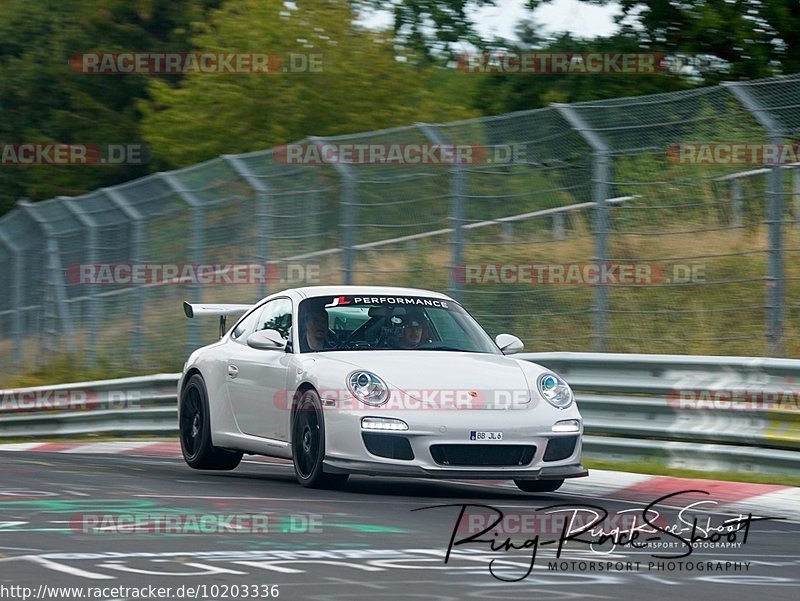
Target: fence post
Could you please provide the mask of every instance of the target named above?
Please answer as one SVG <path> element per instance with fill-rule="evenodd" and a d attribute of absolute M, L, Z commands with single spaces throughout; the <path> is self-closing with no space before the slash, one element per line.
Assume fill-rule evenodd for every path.
<path fill-rule="evenodd" d="M 795 230 L 800 229 L 800 167 L 794 166 L 792 169 L 792 180 L 793 202 L 793 223 Z"/>
<path fill-rule="evenodd" d="M 358 185 L 351 166 L 335 160 L 333 166 L 342 179 L 342 191 L 340 199 L 340 222 L 339 226 L 341 245 L 343 255 L 342 268 L 344 275 L 344 285 L 353 285 L 354 260 L 356 239 L 355 230 L 358 218 Z M 323 146 L 326 142 L 325 138 L 310 136 L 309 140 L 316 145 Z"/>
<path fill-rule="evenodd" d="M 196 265 L 203 263 L 205 243 L 205 210 L 201 200 L 192 192 L 186 189 L 178 178 L 172 172 L 162 172 L 158 175 L 165 184 L 171 188 L 189 207 L 191 215 L 191 231 L 189 247 L 189 261 Z M 187 342 L 188 348 L 188 354 L 203 345 L 201 320 L 191 320 Z M 202 288 L 198 282 L 190 282 L 188 286 L 192 304 L 202 304 Z"/>
<path fill-rule="evenodd" d="M 451 223 L 451 256 L 449 270 L 449 294 L 460 303 L 464 302 L 463 283 L 459 274 L 466 273 L 461 268 L 464 262 L 464 237 L 463 226 L 465 219 L 464 199 L 466 187 L 466 171 L 464 165 L 454 161 L 450 170 L 450 200 L 449 215 Z M 418 127 L 430 141 L 439 146 L 447 146 L 447 142 L 433 125 L 424 123 L 416 123 Z M 510 232 L 503 227 L 502 234 L 510 236 Z"/>
<path fill-rule="evenodd" d="M 563 212 L 557 212 L 553 214 L 552 221 L 552 233 L 553 239 L 559 241 L 564 240 L 565 236 L 564 216 Z"/>
<path fill-rule="evenodd" d="M 593 151 L 592 197 L 595 204 L 594 219 L 595 251 L 594 261 L 602 265 L 609 260 L 608 245 L 609 225 L 607 200 L 610 195 L 610 149 L 604 140 L 584 120 L 569 104 L 552 104 L 554 108 L 567 122 L 589 145 Z M 602 280 L 593 286 L 594 292 L 593 310 L 594 314 L 593 334 L 595 341 L 594 348 L 595 352 L 606 352 L 608 348 L 608 313 L 609 309 L 608 290 L 606 283 Z"/>
<path fill-rule="evenodd" d="M 142 223 L 144 218 L 140 212 L 128 202 L 124 195 L 114 188 L 102 188 L 101 190 L 110 201 L 116 206 L 131 220 L 131 255 L 129 259 L 132 264 L 144 263 L 143 248 L 143 232 Z M 137 286 L 134 293 L 133 332 L 131 348 L 131 355 L 138 360 L 142 357 L 142 353 L 144 332 L 142 315 L 144 310 L 144 291 L 142 286 Z"/>
<path fill-rule="evenodd" d="M 741 183 L 738 178 L 733 178 L 731 181 L 731 196 L 733 212 L 733 219 L 735 227 L 740 227 L 742 224 L 742 198 L 743 196 Z"/>
<path fill-rule="evenodd" d="M 88 284 L 88 297 L 86 327 L 88 331 L 86 343 L 86 360 L 89 368 L 95 368 L 97 364 L 96 359 L 96 342 L 98 334 L 99 317 L 101 313 L 97 295 L 97 284 Z M 80 209 L 79 204 L 74 200 L 63 196 L 59 198 L 67 208 L 86 229 L 86 260 L 94 266 L 98 262 L 97 223 L 91 216 Z"/>
<path fill-rule="evenodd" d="M 768 226 L 770 245 L 768 253 L 768 272 L 766 281 L 767 317 L 767 353 L 773 356 L 783 355 L 784 286 L 783 253 L 783 186 L 781 165 L 775 164 L 770 167 L 766 189 L 767 196 L 766 221 Z M 748 90 L 747 85 L 737 82 L 722 82 L 764 129 L 771 144 L 781 145 L 786 137 L 783 128 L 755 96 Z"/>
<path fill-rule="evenodd" d="M 272 202 L 271 191 L 268 185 L 251 170 L 245 161 L 234 155 L 224 155 L 220 157 L 227 162 L 231 167 L 256 193 L 256 206 L 255 211 L 257 227 L 256 238 L 256 260 L 263 264 L 267 278 L 271 277 L 272 273 L 269 269 L 267 264 L 270 254 L 270 242 L 272 238 Z M 267 296 L 268 287 L 266 281 L 259 284 L 260 297 Z"/>
<path fill-rule="evenodd" d="M 55 314 L 60 324 L 60 331 L 65 336 L 68 352 L 75 353 L 75 348 L 72 324 L 68 310 L 68 302 L 64 287 L 64 272 L 60 257 L 60 250 L 56 236 L 51 225 L 37 213 L 32 202 L 26 199 L 22 199 L 16 204 L 36 222 L 43 231 L 46 242 L 47 265 L 46 270 L 50 277 L 50 283 L 52 287 Z M 52 340 L 48 340 L 45 348 L 55 354 L 56 349 L 47 345 L 52 345 Z M 56 335 L 60 332 L 56 329 L 52 333 Z M 46 299 L 42 303 L 46 305 Z"/>
<path fill-rule="evenodd" d="M 12 297 L 12 304 L 15 316 L 12 323 L 13 353 L 13 361 L 15 369 L 20 369 L 22 365 L 22 350 L 23 328 L 24 312 L 22 308 L 22 300 L 23 296 L 22 292 L 24 267 L 24 254 L 21 248 L 15 243 L 12 240 L 2 228 L 0 228 L 0 244 L 4 245 L 13 257 L 13 271 L 11 287 Z"/>

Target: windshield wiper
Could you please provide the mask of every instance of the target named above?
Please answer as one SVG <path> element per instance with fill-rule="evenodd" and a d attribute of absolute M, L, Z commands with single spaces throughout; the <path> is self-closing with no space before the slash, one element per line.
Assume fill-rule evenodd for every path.
<path fill-rule="evenodd" d="M 435 347 L 422 347 L 415 349 L 410 350 L 424 350 L 445 351 L 468 352 L 472 353 L 477 352 L 481 352 L 479 351 L 471 350 L 446 346 L 439 346 Z"/>

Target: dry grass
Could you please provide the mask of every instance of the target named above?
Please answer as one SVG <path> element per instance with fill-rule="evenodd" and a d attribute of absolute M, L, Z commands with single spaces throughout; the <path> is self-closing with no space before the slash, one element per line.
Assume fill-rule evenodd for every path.
<path fill-rule="evenodd" d="M 768 241 L 766 226 L 757 225 L 742 229 L 691 234 L 668 233 L 689 226 L 673 223 L 657 236 L 613 235 L 610 253 L 613 258 L 703 264 L 708 282 L 753 278 L 758 281 L 726 285 L 612 287 L 610 293 L 612 311 L 632 311 L 610 315 L 610 350 L 617 352 L 664 352 L 686 354 L 718 354 L 761 355 L 765 354 L 765 282 Z M 183 315 L 181 304 L 188 292 L 176 287 L 147 293 L 148 305 L 142 323 L 144 338 L 141 358 L 132 362 L 130 352 L 134 321 L 124 302 L 114 315 L 109 309 L 98 333 L 98 368 L 88 370 L 83 359 L 89 333 L 76 331 L 70 340 L 53 340 L 55 348 L 65 350 L 39 368 L 18 376 L 0 376 L 0 385 L 9 386 L 46 384 L 97 377 L 112 377 L 178 370 L 187 352 L 191 325 Z M 479 317 L 491 334 L 510 330 L 525 339 L 528 350 L 591 350 L 592 287 L 464 285 L 465 286 L 466 307 Z M 463 259 L 465 263 L 587 262 L 594 254 L 590 224 L 583 214 L 569 217 L 566 240 L 554 240 L 548 223 L 534 222 L 518 224 L 504 237 L 495 226 L 467 232 Z M 447 235 L 357 252 L 355 279 L 356 284 L 395 285 L 445 290 L 449 287 L 450 244 Z M 252 302 L 260 296 L 257 285 L 203 287 L 204 302 Z M 320 284 L 342 283 L 342 255 L 336 254 L 319 258 Z M 785 356 L 800 356 L 800 338 L 792 335 L 800 325 L 797 313 L 788 310 L 785 328 Z M 785 265 L 787 278 L 786 296 L 789 303 L 800 294 L 800 265 L 789 252 Z M 26 337 L 23 341 L 23 364 L 41 365 L 44 337 Z M 217 325 L 209 319 L 202 326 L 202 341 L 214 340 Z M 7 339 L 0 341 L 0 357 L 10 364 L 13 344 Z M 786 229 L 786 248 L 794 247 L 795 231 Z M 721 256 L 745 251 L 758 252 L 734 257 Z M 270 287 L 273 291 L 290 284 L 275 283 Z"/>

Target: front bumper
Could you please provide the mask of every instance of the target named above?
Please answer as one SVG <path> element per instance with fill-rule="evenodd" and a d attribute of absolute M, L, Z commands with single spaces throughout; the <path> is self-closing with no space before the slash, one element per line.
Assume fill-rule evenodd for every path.
<path fill-rule="evenodd" d="M 486 467 L 482 468 L 429 468 L 411 463 L 406 465 L 381 461 L 366 461 L 328 458 L 324 461 L 323 468 L 325 472 L 334 473 L 345 473 L 376 476 L 388 476 L 445 479 L 467 479 L 476 480 L 480 479 L 499 480 L 505 479 L 550 480 L 588 476 L 588 470 L 580 464 L 563 466 L 544 467 L 537 469 L 510 469 Z"/>
<path fill-rule="evenodd" d="M 542 404 L 525 409 L 500 411 L 493 410 L 436 411 L 430 412 L 388 412 L 376 415 L 371 411 L 325 411 L 326 446 L 325 471 L 333 473 L 346 473 L 424 478 L 549 480 L 587 476 L 588 472 L 580 462 L 582 432 L 559 433 L 551 431 L 553 424 L 560 420 L 581 419 L 576 406 L 561 411 Z M 403 446 L 384 445 L 389 453 L 381 453 L 366 444 L 360 419 L 367 416 L 401 419 L 409 426 L 408 430 L 380 433 L 385 438 L 403 439 Z M 470 441 L 471 431 L 496 431 L 504 433 L 502 440 L 495 443 Z M 553 454 L 546 452 L 551 441 L 573 438 L 576 442 L 564 452 Z M 529 449 L 524 456 L 514 454 L 520 449 Z M 445 447 L 444 455 L 438 451 Z"/>

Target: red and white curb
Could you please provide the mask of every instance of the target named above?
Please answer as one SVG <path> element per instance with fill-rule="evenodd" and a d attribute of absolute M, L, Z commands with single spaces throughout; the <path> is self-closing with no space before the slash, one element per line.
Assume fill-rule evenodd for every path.
<path fill-rule="evenodd" d="M 172 441 L 112 441 L 88 443 L 66 442 L 32 443 L 14 443 L 0 444 L 0 451 L 42 452 L 72 454 L 104 454 L 146 457 L 156 457 L 167 458 L 182 457 L 180 443 Z M 253 461 L 283 464 L 292 463 L 284 459 L 258 456 L 253 456 L 245 456 L 245 461 Z"/>
<path fill-rule="evenodd" d="M 800 516 L 795 512 L 800 505 L 800 487 L 672 477 L 592 469 L 588 478 L 569 479 L 558 492 L 590 498 L 648 504 L 662 496 L 681 491 L 692 491 L 663 503 L 668 506 L 682 506 L 699 501 L 711 502 L 702 506 L 710 510 L 717 509 L 727 512 L 738 512 L 783 517 L 792 522 L 800 521 Z M 73 442 L 27 443 L 0 444 L 0 451 L 65 453 L 70 454 L 117 454 L 131 456 L 173 458 L 182 456 L 179 443 L 171 441 L 109 441 L 90 443 Z M 287 465 L 292 463 L 283 459 L 254 456 L 246 456 L 247 461 Z M 516 488 L 513 483 L 502 481 L 469 481 L 474 484 Z"/>
<path fill-rule="evenodd" d="M 22 443 L 0 444 L 0 451 L 47 452 L 77 454 L 119 454 L 135 456 L 149 456 L 166 457 L 181 456 L 180 444 L 176 442 L 132 441 L 115 441 L 86 443 L 66 442 L 30 443 Z"/>

